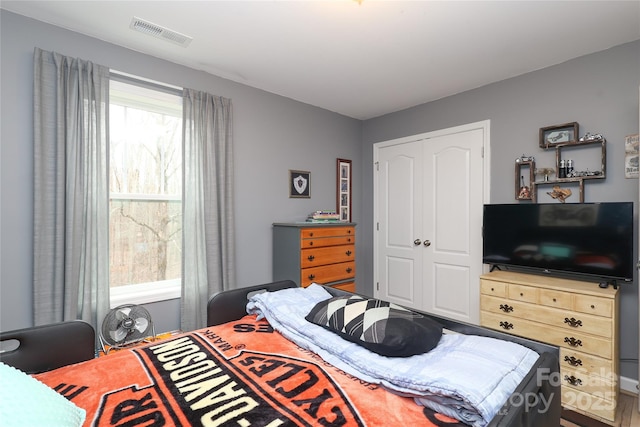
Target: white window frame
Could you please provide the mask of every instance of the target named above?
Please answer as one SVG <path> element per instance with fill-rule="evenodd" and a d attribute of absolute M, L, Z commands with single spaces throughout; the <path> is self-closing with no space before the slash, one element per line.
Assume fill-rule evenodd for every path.
<path fill-rule="evenodd" d="M 181 278 L 167 280 L 141 283 L 110 287 L 110 308 L 114 308 L 120 305 L 127 304 L 145 304 L 181 298 L 182 281 Z M 168 85 L 163 83 L 111 70 L 111 79 L 126 83 L 140 86 L 155 90 L 162 91 L 178 96 L 182 95 L 182 88 Z M 110 193 L 110 200 L 181 200 L 181 198 L 168 195 L 127 194 L 115 193 Z"/>
<path fill-rule="evenodd" d="M 180 298 L 181 296 L 181 279 L 173 279 L 162 281 L 141 283 L 137 284 L 118 286 L 110 288 L 110 308 L 114 308 L 120 305 L 127 304 L 144 304 Z"/>

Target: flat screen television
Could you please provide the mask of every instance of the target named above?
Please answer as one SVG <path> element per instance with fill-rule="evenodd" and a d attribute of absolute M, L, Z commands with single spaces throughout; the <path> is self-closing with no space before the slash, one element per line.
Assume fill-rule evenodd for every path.
<path fill-rule="evenodd" d="M 633 251 L 633 202 L 604 202 L 600 203 L 560 204 L 488 204 L 484 206 L 483 225 L 483 262 L 499 268 L 564 277 L 600 282 L 603 286 L 610 283 L 617 287 L 617 282 L 632 282 L 634 266 Z"/>

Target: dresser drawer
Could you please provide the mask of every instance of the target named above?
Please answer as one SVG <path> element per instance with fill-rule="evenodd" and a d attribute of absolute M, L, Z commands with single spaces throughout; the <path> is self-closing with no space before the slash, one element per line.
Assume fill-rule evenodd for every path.
<path fill-rule="evenodd" d="M 561 322 L 561 326 L 568 331 L 579 331 L 579 332 L 592 334 L 611 339 L 614 335 L 613 326 L 613 319 L 573 312 L 562 313 L 557 317 L 557 321 Z"/>
<path fill-rule="evenodd" d="M 565 385 L 561 386 L 562 395 L 561 400 L 562 405 L 568 409 L 572 409 L 587 413 L 593 418 L 594 415 L 610 421 L 615 421 L 617 395 L 612 397 L 606 396 L 602 393 L 590 394 Z"/>
<path fill-rule="evenodd" d="M 504 314 L 496 314 L 485 311 L 481 311 L 481 324 L 488 327 L 528 338 L 538 339 L 543 335 L 545 342 L 558 346 L 606 358 L 612 358 L 612 344 L 610 339 L 603 338 L 580 333 L 575 331 L 565 331 L 559 328 L 531 321 L 518 318 Z"/>
<path fill-rule="evenodd" d="M 327 237 L 321 237 L 301 240 L 301 247 L 302 249 L 333 246 L 355 244 L 355 236 L 349 235 L 341 235 L 343 236 Z"/>
<path fill-rule="evenodd" d="M 612 317 L 614 304 L 613 300 L 605 298 L 587 295 L 576 295 L 574 302 L 574 309 L 579 312 L 606 317 Z"/>
<path fill-rule="evenodd" d="M 355 245 L 342 245 L 344 246 L 326 247 L 300 250 L 300 262 L 301 268 L 305 268 L 350 261 L 355 259 Z"/>
<path fill-rule="evenodd" d="M 507 297 L 507 284 L 503 282 L 492 281 L 490 280 L 481 279 L 481 292 L 482 294 L 498 296 L 503 297 Z"/>
<path fill-rule="evenodd" d="M 606 359 L 570 349 L 560 348 L 560 367 L 562 371 L 567 370 L 584 369 L 591 375 L 599 376 L 608 379 L 612 381 L 617 378 L 617 374 L 614 370 L 614 364 L 612 360 Z"/>
<path fill-rule="evenodd" d="M 301 270 L 301 287 L 307 287 L 312 283 L 327 284 L 333 282 L 354 278 L 355 276 L 355 261 L 327 265 L 316 267 L 306 268 Z"/>
<path fill-rule="evenodd" d="M 573 306 L 572 302 L 573 302 L 572 294 L 566 292 L 562 292 L 554 290 L 546 289 L 539 289 L 539 303 L 546 306 L 564 309 L 571 309 Z"/>
<path fill-rule="evenodd" d="M 341 283 L 333 285 L 330 286 L 337 289 L 338 289 L 347 291 L 353 293 L 357 292 L 356 291 L 355 283 L 352 281 L 348 281 L 350 282 Z"/>
<path fill-rule="evenodd" d="M 613 400 L 616 394 L 616 383 L 602 377 L 595 376 L 591 376 L 584 370 L 561 370 L 561 385 L 594 395 L 595 394 L 608 400 Z"/>
<path fill-rule="evenodd" d="M 355 227 L 351 226 L 339 227 L 341 226 L 330 226 L 326 227 L 314 227 L 302 228 L 300 233 L 301 239 L 307 239 L 324 237 L 347 236 L 351 236 L 355 237 Z"/>
<path fill-rule="evenodd" d="M 508 284 L 508 296 L 510 299 L 527 302 L 533 303 L 537 303 L 538 297 L 538 289 L 533 287 L 525 286 L 514 284 Z"/>
<path fill-rule="evenodd" d="M 509 300 L 505 298 L 498 298 L 486 295 L 481 295 L 481 306 L 484 310 L 499 314 L 503 314 L 514 317 L 542 323 L 569 331 L 577 331 L 609 338 L 613 337 L 613 323 L 612 319 L 580 313 L 522 302 Z"/>

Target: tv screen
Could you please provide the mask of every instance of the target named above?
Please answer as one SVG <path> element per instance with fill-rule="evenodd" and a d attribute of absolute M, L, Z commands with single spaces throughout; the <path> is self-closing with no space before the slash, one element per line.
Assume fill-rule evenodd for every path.
<path fill-rule="evenodd" d="M 484 206 L 483 227 L 483 263 L 540 273 L 601 281 L 633 281 L 633 202 L 609 202 L 604 203 L 558 204 L 490 204 Z"/>

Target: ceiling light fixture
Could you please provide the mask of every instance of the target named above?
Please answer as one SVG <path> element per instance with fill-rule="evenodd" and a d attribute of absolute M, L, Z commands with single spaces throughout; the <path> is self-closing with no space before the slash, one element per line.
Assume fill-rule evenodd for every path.
<path fill-rule="evenodd" d="M 180 33 L 142 19 L 133 16 L 130 26 L 130 29 L 168 41 L 186 48 L 194 38 Z"/>

